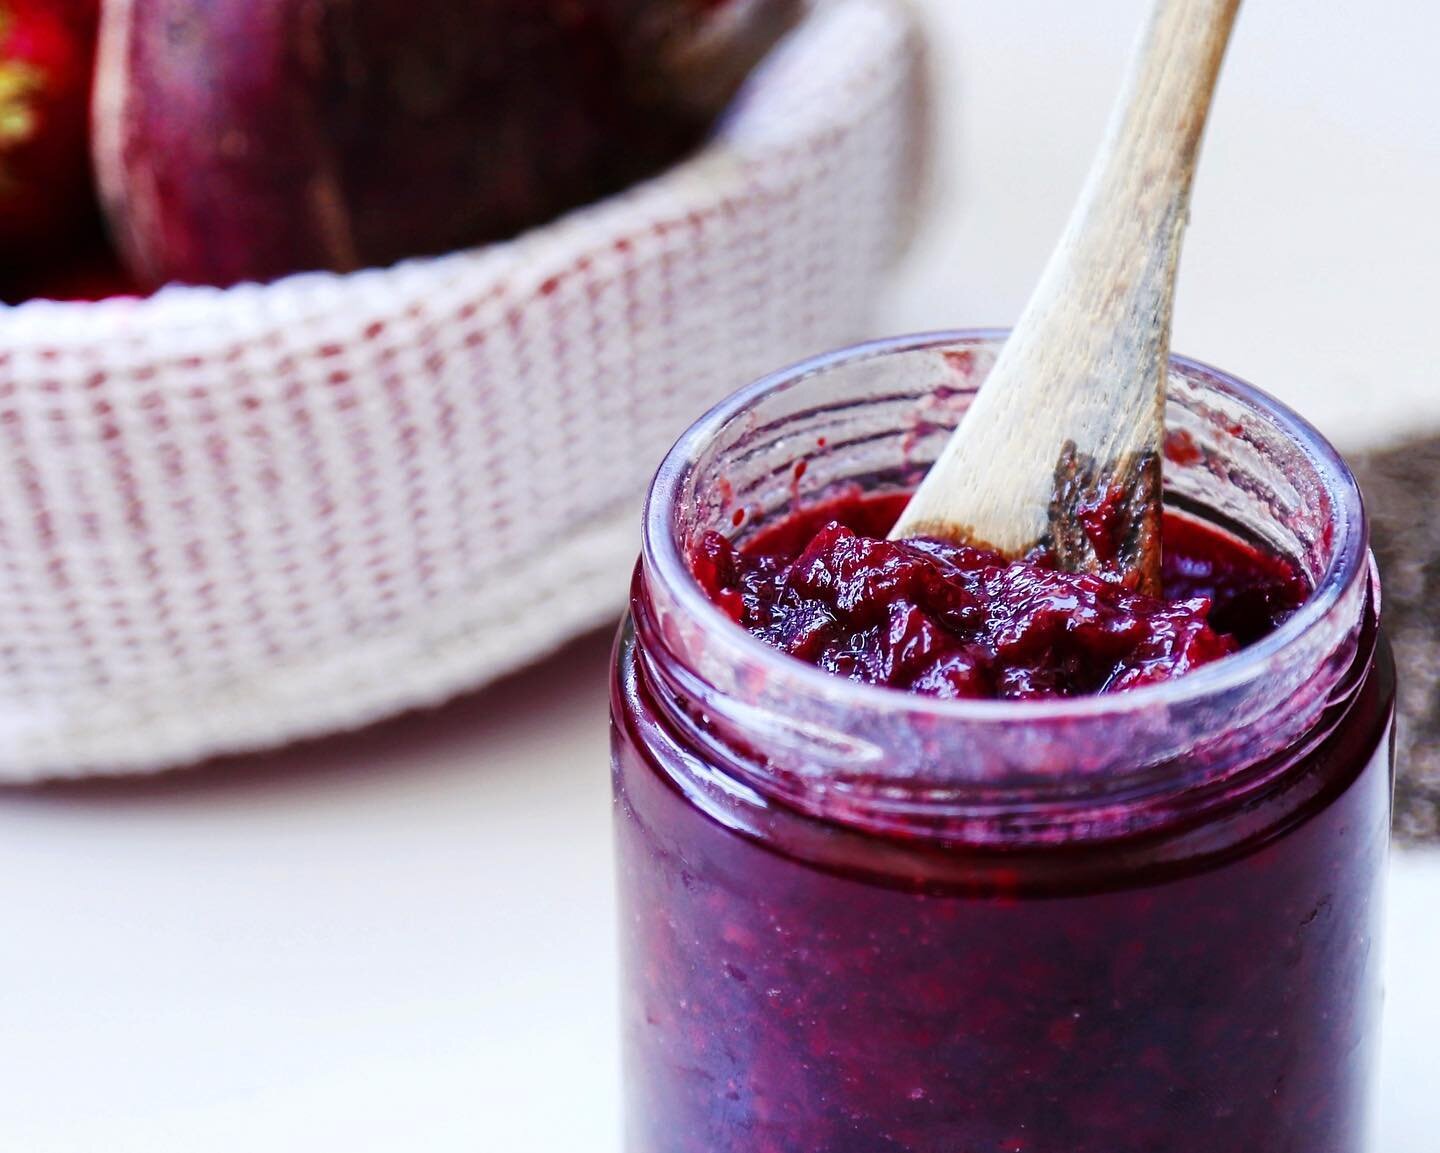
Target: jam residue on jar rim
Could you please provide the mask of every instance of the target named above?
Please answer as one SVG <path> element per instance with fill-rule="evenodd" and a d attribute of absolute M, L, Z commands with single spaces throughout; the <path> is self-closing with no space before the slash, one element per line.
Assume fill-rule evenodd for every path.
<path fill-rule="evenodd" d="M 929 713 L 969 722 L 1063 720 L 1074 722 L 1131 714 L 1138 709 L 1169 708 L 1224 693 L 1253 691 L 1261 682 L 1297 684 L 1321 663 L 1332 667 L 1337 648 L 1353 647 L 1356 619 L 1379 609 L 1379 591 L 1369 553 L 1363 503 L 1344 459 L 1306 419 L 1279 400 L 1203 362 L 1171 354 L 1171 375 L 1188 390 L 1204 389 L 1229 414 L 1228 433 L 1248 439 L 1283 437 L 1309 472 L 1312 499 L 1325 502 L 1324 542 L 1298 545 L 1324 554 L 1292 557 L 1289 543 L 1275 553 L 1297 562 L 1313 591 L 1285 622 L 1232 659 L 1213 662 L 1184 677 L 1140 686 L 1125 693 L 1013 700 L 923 698 L 836 677 L 801 661 L 785 661 L 788 690 L 868 712 L 887 713 L 894 697 L 925 700 Z M 724 477 L 706 477 L 707 461 L 716 447 L 756 429 L 756 418 L 769 421 L 807 381 L 873 367 L 896 358 L 935 357 L 971 361 L 977 351 L 1001 347 L 1009 330 L 979 328 L 929 332 L 875 340 L 826 353 L 760 378 L 721 401 L 684 432 L 661 463 L 647 498 L 643 517 L 641 574 L 653 587 L 692 673 L 713 687 L 734 686 L 764 667 L 773 676 L 778 652 L 736 624 L 710 598 L 691 571 L 687 556 L 704 529 L 695 510 L 701 484 Z M 1187 468 L 1207 454 L 1189 443 L 1185 452 L 1166 453 L 1170 463 Z M 744 500 L 744 521 L 763 519 L 773 512 L 755 499 Z M 927 460 L 907 458 L 911 486 L 919 481 Z M 917 393 L 917 420 L 928 421 L 926 403 Z M 965 391 L 942 383 L 932 396 Z M 1209 523 L 1210 509 L 1197 505 L 1198 518 Z M 1182 411 L 1197 402 L 1183 392 Z"/>

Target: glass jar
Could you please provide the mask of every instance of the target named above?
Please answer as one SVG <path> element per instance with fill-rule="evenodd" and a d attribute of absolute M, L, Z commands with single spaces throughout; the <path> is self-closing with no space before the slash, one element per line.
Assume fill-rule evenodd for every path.
<path fill-rule="evenodd" d="M 1172 361 L 1165 468 L 1166 503 L 1293 560 L 1315 588 L 1303 609 L 1252 648 L 1173 681 L 1106 696 L 1044 701 L 941 701 L 839 679 L 768 648 L 711 606 L 687 567 L 687 548 L 708 528 L 741 538 L 797 505 L 849 490 L 905 491 L 918 482 L 993 362 L 1002 334 L 958 333 L 892 340 L 830 355 L 761 381 L 713 409 L 681 439 L 658 473 L 645 514 L 643 552 L 616 655 L 612 701 L 629 1153 L 1356 1153 L 1365 1146 L 1380 999 L 1378 937 L 1391 796 L 1393 661 L 1377 626 L 1378 592 L 1356 483 L 1334 450 L 1294 413 L 1240 381 L 1182 358 Z"/>

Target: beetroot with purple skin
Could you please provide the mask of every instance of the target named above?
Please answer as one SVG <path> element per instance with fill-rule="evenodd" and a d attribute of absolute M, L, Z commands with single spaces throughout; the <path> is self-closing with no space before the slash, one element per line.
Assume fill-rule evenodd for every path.
<path fill-rule="evenodd" d="M 130 268 L 142 282 L 234 283 L 318 268 L 344 271 L 506 238 L 656 172 L 698 146 L 749 70 L 797 18 L 802 0 L 212 0 L 113 0 L 105 9 L 95 103 L 94 151 L 109 221 Z"/>

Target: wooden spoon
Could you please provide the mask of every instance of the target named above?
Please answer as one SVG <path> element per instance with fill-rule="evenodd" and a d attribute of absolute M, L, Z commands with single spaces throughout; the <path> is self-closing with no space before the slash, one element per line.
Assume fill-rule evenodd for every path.
<path fill-rule="evenodd" d="M 1131 586 L 1155 593 L 1159 588 L 1162 436 L 1174 284 L 1199 144 L 1239 0 L 1157 0 L 1104 141 L 1070 221 L 1028 305 L 974 402 L 894 528 L 890 537 L 929 536 L 984 544 L 1015 557 L 1044 545 L 1064 570 L 1117 572 Z"/>

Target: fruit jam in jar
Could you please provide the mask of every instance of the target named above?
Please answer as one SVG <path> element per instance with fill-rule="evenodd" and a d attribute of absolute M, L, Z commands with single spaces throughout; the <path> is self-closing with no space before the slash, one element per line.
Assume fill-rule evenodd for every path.
<path fill-rule="evenodd" d="M 719 406 L 687 432 L 663 465 L 650 495 L 630 614 L 617 645 L 611 712 L 621 901 L 627 1153 L 1359 1153 L 1366 1145 L 1379 1001 L 1378 933 L 1389 819 L 1394 665 L 1377 625 L 1378 595 L 1358 490 L 1338 455 L 1296 415 L 1235 379 L 1177 357 L 1169 381 L 1165 480 L 1172 575 L 1197 563 L 1257 556 L 1300 581 L 1301 595 L 1246 636 L 1173 678 L 1139 675 L 1112 692 L 1066 696 L 1027 691 L 1006 699 L 941 699 L 809 665 L 743 629 L 705 565 L 720 533 L 740 549 L 784 534 L 784 522 L 815 507 L 893 508 L 924 474 L 994 360 L 1001 336 L 959 333 L 891 341 L 832 355 L 760 382 Z"/>

